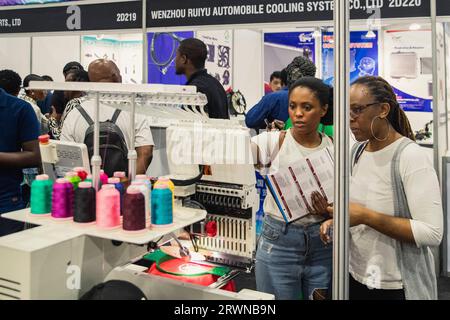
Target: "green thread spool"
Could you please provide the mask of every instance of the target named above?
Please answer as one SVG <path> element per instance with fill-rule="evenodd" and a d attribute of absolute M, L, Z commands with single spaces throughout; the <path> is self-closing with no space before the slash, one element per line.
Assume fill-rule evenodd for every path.
<path fill-rule="evenodd" d="M 81 179 L 76 172 L 68 172 L 65 177 L 73 186 L 73 187 L 75 191 L 78 187 L 78 185 L 81 181 Z"/>
<path fill-rule="evenodd" d="M 90 174 L 88 174 L 87 177 L 84 182 L 88 182 L 92 183 L 93 182 L 92 177 L 92 175 Z"/>
<path fill-rule="evenodd" d="M 52 203 L 52 195 L 53 181 L 49 180 L 48 175 L 38 175 L 32 184 L 31 189 L 31 213 L 38 215 L 47 215 L 51 213 Z"/>

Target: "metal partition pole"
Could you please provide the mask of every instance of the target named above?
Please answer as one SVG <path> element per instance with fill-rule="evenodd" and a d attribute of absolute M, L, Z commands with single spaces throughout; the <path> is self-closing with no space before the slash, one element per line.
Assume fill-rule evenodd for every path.
<path fill-rule="evenodd" d="M 440 169 L 439 148 L 439 126 L 440 122 L 439 115 L 440 111 L 438 101 L 439 103 L 438 90 L 438 67 L 437 44 L 437 21 L 436 17 L 437 13 L 436 0 L 431 0 L 430 3 L 431 14 L 432 34 L 432 68 L 433 98 L 433 130 L 434 160 L 434 164 L 438 177 L 441 177 L 439 167 Z"/>
<path fill-rule="evenodd" d="M 148 83 L 148 40 L 147 36 L 146 19 L 146 8 L 147 8 L 146 4 L 146 0 L 143 0 L 142 3 L 143 8 L 142 15 L 142 23 L 143 43 L 143 62 L 142 60 L 143 66 L 143 76 L 142 83 Z"/>
<path fill-rule="evenodd" d="M 94 188 L 98 191 L 99 187 L 100 175 L 100 170 L 102 162 L 100 155 L 100 140 L 99 142 L 100 136 L 100 125 L 99 116 L 100 100 L 98 91 L 95 95 L 95 102 L 94 125 L 94 152 L 91 160 L 92 170 L 92 175 Z"/>
<path fill-rule="evenodd" d="M 136 175 L 136 169 L 137 153 L 135 149 L 135 114 L 136 98 L 136 94 L 132 94 L 131 99 L 131 106 L 132 106 L 131 110 L 130 119 L 130 144 L 128 154 L 129 165 L 128 172 L 129 178 L 130 180 L 134 180 Z"/>
<path fill-rule="evenodd" d="M 334 73 L 335 77 L 334 98 L 335 103 L 334 114 L 335 136 L 334 142 L 335 158 L 334 209 L 333 257 L 333 300 L 348 300 L 348 254 L 349 220 L 348 208 L 349 202 L 349 119 L 348 113 L 349 99 L 349 65 L 350 61 L 349 52 L 350 39 L 349 34 L 349 23 L 350 19 L 349 1 L 345 0 L 335 0 L 334 17 L 334 44 L 335 64 Z"/>

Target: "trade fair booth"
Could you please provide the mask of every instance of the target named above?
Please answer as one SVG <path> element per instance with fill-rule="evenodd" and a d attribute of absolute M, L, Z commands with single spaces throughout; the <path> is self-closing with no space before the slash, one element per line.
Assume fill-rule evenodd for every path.
<path fill-rule="evenodd" d="M 106 280 L 118 279 L 128 281 L 139 287 L 149 299 L 271 299 L 275 297 L 239 285 L 239 274 L 252 273 L 257 240 L 257 213 L 260 209 L 260 190 L 251 164 L 229 165 L 226 158 L 211 160 L 205 153 L 200 161 L 181 157 L 175 161 L 169 156 L 175 146 L 169 142 L 173 134 L 189 145 L 189 139 L 195 140 L 195 121 L 200 119 L 204 130 L 211 130 L 211 135 L 200 143 L 214 143 L 214 135 L 232 131 L 248 143 L 254 133 L 244 127 L 245 114 L 263 97 L 272 72 L 282 70 L 297 56 L 307 57 L 317 65 L 317 76 L 332 86 L 337 81 L 336 74 L 336 40 L 333 1 L 265 1 L 248 0 L 220 2 L 205 0 L 180 1 L 172 0 L 132 0 L 126 1 L 87 0 L 0 7 L 0 69 L 16 70 L 22 78 L 31 73 L 51 76 L 56 83 L 41 85 L 42 89 L 86 91 L 97 104 L 107 103 L 148 118 L 155 143 L 152 163 L 147 172 L 152 177 L 170 176 L 182 181 L 200 174 L 198 166 L 212 166 L 214 173 L 190 184 L 175 188 L 174 221 L 170 227 L 135 235 L 114 231 L 99 230 L 94 226 L 80 228 L 68 222 L 56 222 L 48 218 L 30 216 L 28 210 L 8 214 L 10 218 L 41 226 L 0 241 L 0 256 L 7 256 L 9 262 L 0 264 L 0 299 L 78 299 L 95 285 Z M 447 80 L 450 74 L 450 13 L 444 0 L 437 1 L 437 17 L 432 15 L 433 7 L 428 0 L 352 0 L 350 4 L 350 45 L 348 70 L 351 82 L 364 75 L 382 75 L 394 88 L 400 105 L 408 116 L 417 140 L 433 160 L 441 181 L 446 227 L 442 247 L 434 252 L 438 273 L 444 276 L 450 275 L 448 199 L 448 113 Z M 185 113 L 180 103 L 204 107 L 204 97 L 185 84 L 186 79 L 175 74 L 174 62 L 177 47 L 182 40 L 191 37 L 200 38 L 208 47 L 206 68 L 228 91 L 239 92 L 243 98 L 231 105 L 232 122 L 209 121 L 197 113 Z M 205 251 L 206 262 L 224 267 L 209 286 L 148 273 L 153 245 L 176 240 L 178 233 L 186 228 L 199 236 L 198 246 Z M 78 61 L 86 68 L 94 59 L 112 59 L 120 68 L 123 85 L 101 86 L 94 84 L 63 84 L 63 66 L 70 61 Z M 204 230 L 213 222 L 218 231 L 212 237 Z M 42 239 L 38 244 L 26 245 L 17 241 L 30 242 L 35 238 Z M 65 281 L 72 281 L 79 272 L 81 278 L 68 287 Z M 337 159 L 350 145 L 345 145 L 335 154 Z M 44 276 L 40 270 L 45 267 L 54 271 Z M 16 270 L 29 274 L 26 278 L 17 276 Z M 89 163 L 81 161 L 80 166 L 90 170 Z M 50 153 L 46 155 L 49 164 L 55 160 Z M 99 168 L 92 168 L 93 175 L 99 174 Z M 56 234 L 54 239 L 45 236 L 50 232 Z M 72 261 L 70 269 L 62 267 Z M 236 151 L 234 160 L 240 157 Z"/>

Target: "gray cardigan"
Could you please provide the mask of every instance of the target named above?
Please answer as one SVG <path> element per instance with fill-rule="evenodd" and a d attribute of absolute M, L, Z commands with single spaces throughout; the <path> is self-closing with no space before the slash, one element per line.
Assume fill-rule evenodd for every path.
<path fill-rule="evenodd" d="M 397 260 L 401 275 L 406 298 L 408 300 L 437 300 L 437 281 L 435 272 L 434 259 L 431 250 L 428 246 L 418 247 L 414 244 L 398 241 L 396 241 L 396 252 Z M 393 186 L 395 217 L 408 219 L 412 219 L 407 200 L 400 171 L 400 157 L 403 150 L 410 144 L 415 142 L 409 139 L 404 139 L 397 148 L 394 154 L 391 166 L 391 177 Z M 352 150 L 352 167 L 356 164 L 360 156 L 366 147 L 366 143 L 359 143 L 354 146 Z"/>

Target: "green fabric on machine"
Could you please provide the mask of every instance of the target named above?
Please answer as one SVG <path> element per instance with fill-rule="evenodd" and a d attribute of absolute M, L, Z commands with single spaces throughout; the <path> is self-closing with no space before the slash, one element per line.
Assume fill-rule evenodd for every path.
<path fill-rule="evenodd" d="M 326 126 L 322 124 L 320 124 L 318 130 L 318 131 L 323 133 L 330 137 L 333 137 L 334 135 L 334 126 L 332 125 Z M 291 120 L 290 118 L 286 121 L 285 125 L 284 130 L 287 130 L 293 127 L 293 125 Z"/>
<path fill-rule="evenodd" d="M 156 268 L 161 272 L 177 276 L 192 277 L 202 276 L 208 274 L 214 275 L 220 277 L 229 273 L 231 268 L 225 267 L 221 267 L 217 266 L 203 272 L 192 274 L 187 274 L 171 272 L 161 267 L 164 262 L 172 260 L 177 259 L 166 254 L 160 250 L 155 251 L 155 252 L 147 254 L 142 258 L 152 261 L 156 263 Z M 201 266 L 203 264 L 199 263 L 197 264 Z M 195 262 L 192 263 L 196 264 Z"/>

